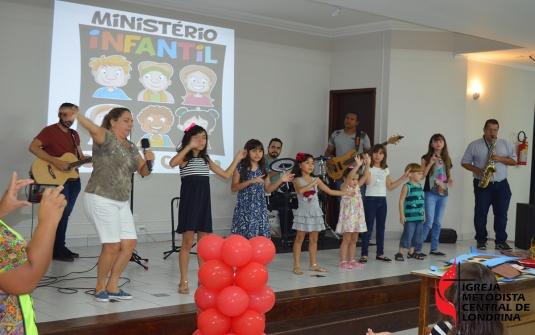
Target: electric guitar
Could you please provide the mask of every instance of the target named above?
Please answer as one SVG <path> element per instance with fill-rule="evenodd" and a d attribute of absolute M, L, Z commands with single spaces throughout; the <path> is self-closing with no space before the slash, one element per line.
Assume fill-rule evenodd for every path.
<path fill-rule="evenodd" d="M 58 169 L 55 165 L 40 158 L 36 158 L 31 167 L 30 174 L 37 184 L 63 185 L 68 180 L 74 180 L 78 178 L 78 174 L 76 168 L 84 164 L 92 162 L 92 156 L 86 159 L 80 160 L 72 153 L 66 153 L 57 159 L 69 163 L 69 169 L 64 171 Z"/>
<path fill-rule="evenodd" d="M 354 157 L 357 151 L 355 150 L 351 150 L 343 156 L 338 157 L 334 157 L 331 159 L 335 168 L 327 168 L 327 173 L 329 177 L 335 180 L 342 178 L 345 170 L 351 165 L 355 162 Z M 394 135 L 389 138 L 387 142 L 380 143 L 385 146 L 389 144 L 397 144 L 405 136 L 398 135 Z"/>

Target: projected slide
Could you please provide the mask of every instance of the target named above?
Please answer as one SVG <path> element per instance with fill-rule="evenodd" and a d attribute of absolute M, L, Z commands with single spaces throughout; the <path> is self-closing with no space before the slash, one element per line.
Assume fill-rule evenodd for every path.
<path fill-rule="evenodd" d="M 130 140 L 139 146 L 141 139 L 148 138 L 156 157 L 152 173 L 178 173 L 179 169 L 171 169 L 168 164 L 183 136 L 184 130 L 192 123 L 204 127 L 209 135 L 208 153 L 213 160 L 225 167 L 231 164 L 233 158 L 234 62 L 234 30 L 166 18 L 59 1 L 55 1 L 48 115 L 48 124 L 57 123 L 57 109 L 64 101 L 78 104 L 82 113 L 99 126 L 105 116 L 112 108 L 123 106 L 132 111 L 134 122 Z M 83 151 L 91 155 L 92 142 L 87 131 L 78 127 Z M 80 172 L 89 172 L 90 168 L 81 168 Z"/>

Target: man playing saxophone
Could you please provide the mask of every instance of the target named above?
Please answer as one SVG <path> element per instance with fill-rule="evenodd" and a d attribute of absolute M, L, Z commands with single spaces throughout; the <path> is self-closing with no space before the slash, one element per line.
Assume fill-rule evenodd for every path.
<path fill-rule="evenodd" d="M 516 165 L 517 156 L 511 144 L 506 140 L 497 138 L 499 127 L 498 120 L 490 119 L 485 122 L 483 137 L 470 143 L 467 148 L 461 161 L 462 166 L 473 173 L 473 184 L 475 197 L 474 220 L 474 225 L 476 233 L 477 249 L 486 251 L 486 245 L 488 232 L 486 227 L 489 208 L 492 204 L 494 216 L 495 249 L 507 251 L 513 250 L 506 242 L 507 238 L 506 230 L 508 209 L 512 193 L 507 181 L 508 167 Z"/>

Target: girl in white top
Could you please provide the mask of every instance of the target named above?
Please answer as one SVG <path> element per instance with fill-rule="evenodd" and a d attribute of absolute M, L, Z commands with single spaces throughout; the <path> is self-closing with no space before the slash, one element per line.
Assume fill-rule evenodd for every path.
<path fill-rule="evenodd" d="M 376 260 L 387 262 L 393 261 L 384 255 L 384 236 L 387 212 L 386 193 L 387 189 L 392 190 L 398 186 L 409 176 L 410 170 L 406 171 L 399 179 L 394 182 L 391 181 L 389 168 L 386 163 L 387 155 L 385 146 L 381 144 L 375 144 L 371 150 L 372 154 L 370 168 L 365 170 L 363 176 L 366 180 L 366 193 L 363 202 L 366 222 L 368 230 L 362 237 L 362 245 L 360 263 L 367 263 L 369 241 L 373 231 L 375 221 L 377 220 L 377 224 L 376 241 L 377 245 Z"/>

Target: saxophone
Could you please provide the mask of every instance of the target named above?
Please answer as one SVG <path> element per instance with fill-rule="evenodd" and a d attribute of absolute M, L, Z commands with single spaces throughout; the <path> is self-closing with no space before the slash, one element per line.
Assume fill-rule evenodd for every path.
<path fill-rule="evenodd" d="M 486 188 L 488 185 L 493 173 L 497 170 L 492 161 L 491 158 L 494 154 L 494 153 L 497 143 L 495 138 L 489 149 L 489 151 L 486 159 L 485 166 L 483 173 L 483 177 L 479 180 L 478 186 L 482 188 Z"/>

